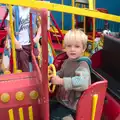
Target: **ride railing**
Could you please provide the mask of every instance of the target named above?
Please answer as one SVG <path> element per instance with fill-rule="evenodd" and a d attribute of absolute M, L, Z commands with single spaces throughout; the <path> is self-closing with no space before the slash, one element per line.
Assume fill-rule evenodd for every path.
<path fill-rule="evenodd" d="M 42 19 L 41 23 L 42 23 L 42 42 L 42 59 L 43 57 L 41 69 L 37 66 L 37 62 L 34 55 L 33 54 L 33 49 L 32 52 L 32 58 L 34 66 L 35 75 L 37 78 L 37 82 L 39 82 L 38 88 L 40 93 L 40 100 L 39 98 L 40 106 L 40 111 L 41 119 L 46 120 L 50 119 L 49 118 L 49 105 L 48 88 L 48 74 L 47 76 L 48 70 L 48 51 L 47 39 L 48 41 L 47 34 L 47 15 L 48 11 L 45 9 L 42 8 L 47 8 L 49 10 L 63 12 L 74 14 L 86 16 L 91 17 L 102 19 L 118 22 L 120 22 L 120 17 L 118 16 L 102 13 L 101 13 L 97 11 L 86 9 L 73 7 L 67 6 L 56 4 L 39 1 L 29 0 L 22 1 L 20 0 L 11 1 L 7 0 L 1 0 L 0 2 L 6 4 L 15 5 L 19 5 L 27 7 L 30 7 L 38 10 L 41 9 L 42 9 L 41 15 Z M 32 31 L 31 33 L 31 41 L 32 39 Z M 32 46 L 33 48 L 33 43 Z"/>
<path fill-rule="evenodd" d="M 40 97 L 40 107 L 41 115 L 41 119 L 44 118 L 47 120 L 49 117 L 49 104 L 48 100 L 49 102 L 48 89 L 48 75 L 47 77 L 48 69 L 48 42 L 47 30 L 48 26 L 47 23 L 48 11 L 45 9 L 41 9 L 37 14 L 41 16 L 41 24 L 42 40 L 42 59 L 41 70 L 39 67 L 37 63 L 37 61 L 34 55 L 34 49 L 33 38 L 32 23 L 32 14 L 30 14 L 30 36 L 32 43 L 32 49 L 31 53 L 32 55 L 33 71 L 36 71 L 36 74 L 35 72 L 37 79 L 37 81 L 36 82 L 40 85 L 38 86 Z"/>

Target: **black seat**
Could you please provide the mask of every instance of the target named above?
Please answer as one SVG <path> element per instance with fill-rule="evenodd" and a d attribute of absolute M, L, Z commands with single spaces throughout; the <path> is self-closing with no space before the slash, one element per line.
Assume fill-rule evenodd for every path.
<path fill-rule="evenodd" d="M 102 52 L 101 55 L 101 63 L 102 63 L 100 67 L 96 68 L 95 70 L 100 74 L 107 80 L 108 80 L 108 92 L 119 101 L 120 99 L 120 39 L 115 38 L 111 36 L 104 36 L 104 43 L 103 50 L 100 52 Z"/>
<path fill-rule="evenodd" d="M 108 92 L 115 98 L 119 100 L 120 100 L 120 91 L 119 93 L 120 86 L 118 82 L 112 77 L 101 69 L 99 68 L 97 68 L 96 71 L 100 74 L 107 80 L 108 80 Z"/>

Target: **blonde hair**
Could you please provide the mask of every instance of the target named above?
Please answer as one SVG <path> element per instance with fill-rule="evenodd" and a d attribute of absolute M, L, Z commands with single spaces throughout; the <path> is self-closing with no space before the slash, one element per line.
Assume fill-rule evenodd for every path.
<path fill-rule="evenodd" d="M 77 41 L 82 41 L 83 47 L 85 50 L 87 46 L 87 44 L 88 38 L 86 34 L 82 31 L 79 29 L 72 29 L 74 30 L 69 30 L 66 34 L 64 38 L 64 48 L 69 42 L 74 41 L 74 42 Z"/>

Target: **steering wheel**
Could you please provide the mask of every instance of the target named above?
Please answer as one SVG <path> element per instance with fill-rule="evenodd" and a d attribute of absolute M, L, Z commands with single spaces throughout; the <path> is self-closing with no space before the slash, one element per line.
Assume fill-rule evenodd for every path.
<path fill-rule="evenodd" d="M 51 78 L 50 75 L 56 76 L 56 69 L 54 65 L 52 64 L 51 63 L 48 67 L 48 79 L 49 83 L 48 84 L 49 92 L 52 93 L 54 92 L 56 85 L 54 85 L 50 82 Z"/>

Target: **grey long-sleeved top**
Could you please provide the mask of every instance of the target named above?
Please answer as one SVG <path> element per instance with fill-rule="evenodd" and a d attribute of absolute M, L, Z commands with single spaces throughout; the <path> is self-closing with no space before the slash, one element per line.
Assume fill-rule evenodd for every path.
<path fill-rule="evenodd" d="M 66 106 L 66 107 L 76 110 L 76 105 L 78 100 L 81 95 L 81 91 L 82 92 L 88 88 L 88 87 L 91 83 L 91 78 L 90 69 L 88 63 L 84 61 L 81 61 L 81 62 L 76 59 L 74 60 L 66 59 L 61 68 L 57 73 L 58 76 L 62 78 L 63 78 L 64 82 L 64 85 L 63 86 L 59 86 L 57 92 L 57 96 L 56 96 L 58 101 Z"/>

